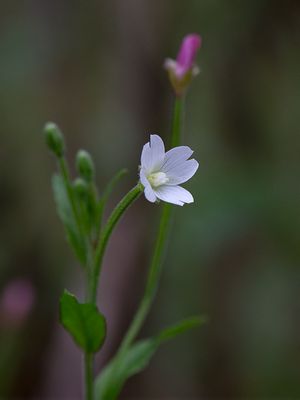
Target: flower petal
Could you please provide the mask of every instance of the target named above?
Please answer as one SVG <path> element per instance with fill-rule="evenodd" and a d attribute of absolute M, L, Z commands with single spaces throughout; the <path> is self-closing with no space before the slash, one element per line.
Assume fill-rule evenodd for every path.
<path fill-rule="evenodd" d="M 166 202 L 182 206 L 186 203 L 190 203 L 194 202 L 193 196 L 192 196 L 190 192 L 183 188 L 179 186 L 169 186 L 165 185 L 159 187 L 154 190 L 155 195 L 160 199 Z"/>
<path fill-rule="evenodd" d="M 150 186 L 145 187 L 144 193 L 147 200 L 150 202 L 154 203 L 157 199 L 157 198 L 151 186 L 149 185 Z"/>
<path fill-rule="evenodd" d="M 161 168 L 161 171 L 167 174 L 171 170 L 178 165 L 182 164 L 185 161 L 193 154 L 193 151 L 187 146 L 179 146 L 170 150 L 166 153 L 164 158 L 164 162 Z"/>
<path fill-rule="evenodd" d="M 199 164 L 195 159 L 191 159 L 178 164 L 173 168 L 169 170 L 167 174 L 168 180 L 168 185 L 178 185 L 183 183 L 189 180 L 196 172 L 199 166 Z"/>
<path fill-rule="evenodd" d="M 157 135 L 150 135 L 150 142 L 144 145 L 142 152 L 141 159 L 141 166 L 148 172 L 146 173 L 151 173 L 159 170 L 163 163 L 164 162 L 165 150 L 164 144 L 161 138 Z"/>
<path fill-rule="evenodd" d="M 176 60 L 178 63 L 182 68 L 182 73 L 183 75 L 192 68 L 196 58 L 197 52 L 201 45 L 201 37 L 197 34 L 190 34 L 186 36 L 185 36 L 183 40 Z"/>
<path fill-rule="evenodd" d="M 142 168 L 141 167 L 140 174 L 140 180 L 144 187 L 144 193 L 147 200 L 151 202 L 155 202 L 157 199 L 155 194 L 147 178 L 146 179 L 145 170 Z"/>

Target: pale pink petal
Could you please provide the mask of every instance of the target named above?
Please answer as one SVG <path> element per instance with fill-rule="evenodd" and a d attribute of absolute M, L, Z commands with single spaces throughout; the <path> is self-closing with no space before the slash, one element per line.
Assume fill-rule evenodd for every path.
<path fill-rule="evenodd" d="M 186 203 L 190 203 L 194 202 L 193 196 L 192 196 L 190 192 L 183 188 L 179 186 L 169 186 L 165 185 L 157 188 L 154 191 L 155 194 L 159 199 L 169 203 L 182 206 Z"/>
<path fill-rule="evenodd" d="M 149 173 L 159 170 L 164 160 L 165 153 L 165 149 L 164 144 L 161 138 L 157 135 L 150 135 L 150 142 L 144 145 L 142 152 L 141 159 L 141 166 Z"/>
<path fill-rule="evenodd" d="M 179 72 L 180 75 L 184 75 L 187 72 L 192 68 L 196 58 L 197 52 L 201 45 L 201 37 L 197 34 L 190 34 L 186 36 L 185 36 L 183 40 L 176 60 L 178 64 L 179 64 L 181 68 Z"/>
<path fill-rule="evenodd" d="M 195 159 L 191 159 L 191 160 L 184 161 L 180 164 L 177 165 L 168 171 L 167 178 L 168 176 L 168 185 L 178 185 L 183 183 L 189 180 L 196 172 L 199 166 L 199 164 Z"/>
<path fill-rule="evenodd" d="M 187 146 L 178 146 L 168 151 L 165 155 L 164 161 L 162 167 L 161 166 L 161 171 L 166 173 L 167 175 L 170 170 L 171 170 L 177 166 L 180 165 L 190 157 L 193 153 L 193 151 Z"/>
<path fill-rule="evenodd" d="M 156 200 L 156 196 L 149 182 L 146 177 L 145 172 L 146 171 L 142 168 L 141 167 L 140 174 L 140 180 L 144 187 L 144 193 L 147 200 L 151 202 L 155 202 Z"/>

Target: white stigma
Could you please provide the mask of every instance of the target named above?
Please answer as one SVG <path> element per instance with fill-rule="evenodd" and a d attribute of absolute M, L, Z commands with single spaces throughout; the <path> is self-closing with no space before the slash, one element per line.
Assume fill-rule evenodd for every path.
<path fill-rule="evenodd" d="M 148 180 L 152 187 L 158 187 L 165 184 L 170 180 L 164 172 L 157 172 L 149 175 L 147 176 Z"/>

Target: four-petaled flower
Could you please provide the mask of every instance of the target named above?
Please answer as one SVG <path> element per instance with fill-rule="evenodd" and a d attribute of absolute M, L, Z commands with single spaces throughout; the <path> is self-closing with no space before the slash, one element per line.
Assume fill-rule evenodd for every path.
<path fill-rule="evenodd" d="M 176 60 L 170 59 L 169 58 L 165 60 L 164 66 L 168 71 L 170 80 L 173 87 L 177 96 L 181 96 L 184 92 L 188 86 L 192 78 L 199 73 L 199 68 L 195 65 L 195 61 L 197 52 L 201 45 L 201 37 L 197 34 L 190 34 L 185 36 L 183 40 L 179 51 Z"/>
<path fill-rule="evenodd" d="M 162 139 L 157 135 L 150 135 L 150 142 L 144 145 L 141 157 L 140 180 L 144 188 L 144 193 L 147 200 L 154 202 L 159 199 L 171 203 L 182 206 L 186 203 L 192 203 L 194 200 L 190 192 L 178 185 L 187 181 L 194 175 L 197 170 L 199 165 L 197 161 L 189 158 L 194 152 L 187 146 L 181 146 L 175 147 L 166 152 Z"/>

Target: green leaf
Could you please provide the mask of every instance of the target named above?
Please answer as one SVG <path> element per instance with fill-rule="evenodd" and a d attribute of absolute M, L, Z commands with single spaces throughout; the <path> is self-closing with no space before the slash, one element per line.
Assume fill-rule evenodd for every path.
<path fill-rule="evenodd" d="M 143 370 L 148 364 L 151 358 L 157 349 L 158 345 L 156 339 L 149 339 L 140 341 L 132 345 L 122 356 L 113 358 L 113 359 L 105 368 L 95 381 L 95 400 L 112 400 L 116 399 L 121 391 L 123 386 L 128 378 Z"/>
<path fill-rule="evenodd" d="M 183 333 L 191 329 L 202 325 L 207 322 L 207 318 L 204 316 L 194 316 L 181 321 L 178 323 L 161 331 L 157 338 L 161 344 L 164 341 L 170 340 L 178 335 Z"/>
<path fill-rule="evenodd" d="M 52 180 L 52 184 L 54 195 L 56 205 L 58 214 L 63 223 L 65 227 L 67 238 L 77 257 L 82 264 L 84 264 L 86 259 L 86 250 L 85 245 L 77 226 L 72 210 L 71 206 L 65 186 L 63 179 L 60 175 L 54 175 Z"/>
<path fill-rule="evenodd" d="M 160 332 L 158 335 L 151 338 L 139 341 L 134 344 L 122 353 L 117 353 L 117 354 L 104 369 L 101 374 L 97 377 L 95 384 L 95 396 L 96 400 L 112 400 L 116 399 L 125 383 L 127 379 L 146 368 L 152 357 L 162 343 L 188 330 L 200 325 L 205 322 L 205 319 L 200 317 L 193 317 L 185 320 Z"/>
<path fill-rule="evenodd" d="M 86 352 L 91 353 L 97 352 L 101 347 L 104 342 L 106 334 L 106 324 L 104 316 L 100 313 L 95 305 L 90 303 L 84 303 L 82 304 L 77 301 L 76 297 L 67 291 L 65 291 L 60 300 L 60 320 L 65 329 L 68 331 L 73 338 L 76 344 Z"/>

